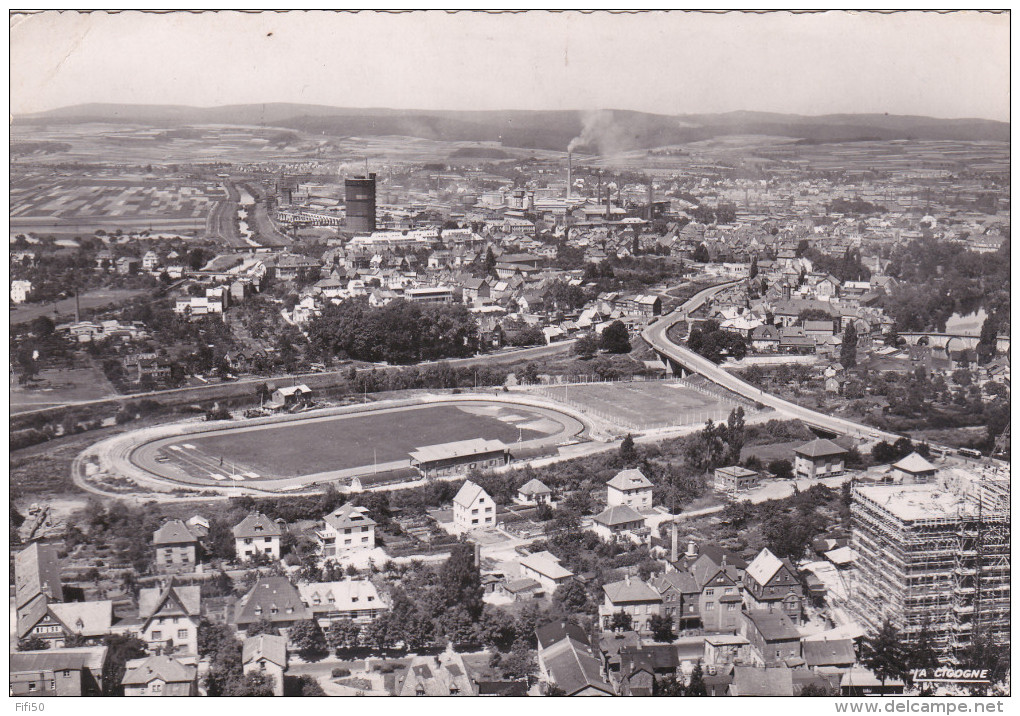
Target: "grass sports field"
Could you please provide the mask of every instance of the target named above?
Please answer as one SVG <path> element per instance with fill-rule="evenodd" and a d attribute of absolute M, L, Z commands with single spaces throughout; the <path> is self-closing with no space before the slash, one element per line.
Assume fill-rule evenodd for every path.
<path fill-rule="evenodd" d="M 736 404 L 714 395 L 696 391 L 682 384 L 668 381 L 602 383 L 550 386 L 542 388 L 539 392 L 579 410 L 607 418 L 625 427 L 640 430 L 673 425 L 685 425 L 726 418 L 729 412 Z"/>
<path fill-rule="evenodd" d="M 508 444 L 544 438 L 582 429 L 580 423 L 552 412 L 506 404 L 476 402 L 404 408 L 344 416 L 332 416 L 166 439 L 141 448 L 140 461 L 145 465 L 158 454 L 162 456 L 156 472 L 182 471 L 193 477 L 253 481 L 319 474 L 402 462 L 406 467 L 409 453 L 417 447 L 476 438 L 498 439 Z"/>

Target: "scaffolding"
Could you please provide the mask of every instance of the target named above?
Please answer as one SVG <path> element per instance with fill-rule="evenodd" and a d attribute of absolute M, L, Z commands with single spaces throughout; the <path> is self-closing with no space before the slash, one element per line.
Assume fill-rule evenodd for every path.
<path fill-rule="evenodd" d="M 862 622 L 876 629 L 888 617 L 910 642 L 927 625 L 937 648 L 950 660 L 969 644 L 979 628 L 1001 643 L 1009 643 L 1009 598 L 1010 592 L 1008 475 L 1003 477 L 1000 470 L 986 468 L 977 473 L 962 474 L 954 470 L 937 484 L 917 485 L 854 485 L 851 512 L 853 545 L 858 554 L 850 608 Z"/>

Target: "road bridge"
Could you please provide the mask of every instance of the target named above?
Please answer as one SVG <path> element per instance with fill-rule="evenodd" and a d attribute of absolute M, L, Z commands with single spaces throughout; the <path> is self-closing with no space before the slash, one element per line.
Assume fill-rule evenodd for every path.
<path fill-rule="evenodd" d="M 707 288 L 693 296 L 679 308 L 650 325 L 642 333 L 644 340 L 648 342 L 665 365 L 676 375 L 698 374 L 718 385 L 746 398 L 767 406 L 788 417 L 797 419 L 818 430 L 837 435 L 844 435 L 860 439 L 895 441 L 900 435 L 879 430 L 867 425 L 817 412 L 765 392 L 727 372 L 714 363 L 669 339 L 667 333 L 672 326 L 687 318 L 689 314 L 709 301 L 716 295 L 740 281 L 730 281 Z"/>

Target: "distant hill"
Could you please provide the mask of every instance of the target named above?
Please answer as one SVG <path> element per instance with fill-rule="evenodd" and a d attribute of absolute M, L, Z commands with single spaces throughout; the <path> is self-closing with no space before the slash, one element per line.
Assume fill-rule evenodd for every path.
<path fill-rule="evenodd" d="M 140 105 L 84 104 L 15 118 L 15 124 L 76 124 L 94 122 L 136 124 L 169 128 L 190 125 L 217 124 L 277 127 L 337 137 L 396 135 L 451 141 L 494 141 L 510 147 L 563 150 L 574 140 L 576 148 L 601 153 L 679 144 L 730 135 L 745 134 L 785 137 L 814 143 L 896 139 L 1009 141 L 1009 123 L 978 119 L 939 119 L 927 117 L 877 114 L 845 114 L 810 116 L 743 111 L 718 114 L 693 114 L 672 116 L 621 110 L 593 112 L 567 111 L 435 111 L 339 108 L 317 105 L 273 103 L 200 108 L 176 105 Z"/>

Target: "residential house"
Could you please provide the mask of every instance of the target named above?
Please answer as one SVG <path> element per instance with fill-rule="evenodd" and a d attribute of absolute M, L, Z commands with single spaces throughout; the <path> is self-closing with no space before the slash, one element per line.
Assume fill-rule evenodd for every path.
<path fill-rule="evenodd" d="M 484 489 L 468 479 L 462 486 L 453 500 L 453 521 L 456 528 L 462 531 L 468 531 L 480 529 L 493 529 L 496 525 L 496 506 L 494 502 Z"/>
<path fill-rule="evenodd" d="M 788 660 L 798 659 L 801 655 L 800 632 L 786 614 L 780 611 L 753 610 L 744 613 L 740 633 L 750 641 L 755 660 L 759 665 L 768 666 L 785 665 Z"/>
<path fill-rule="evenodd" d="M 164 655 L 155 655 L 144 658 L 126 661 L 124 675 L 121 681 L 125 696 L 197 696 L 197 665 L 191 660 L 180 660 Z"/>
<path fill-rule="evenodd" d="M 273 695 L 278 696 L 284 696 L 284 679 L 288 664 L 287 638 L 281 636 L 268 634 L 260 634 L 245 639 L 242 645 L 242 669 L 245 674 L 257 673 L 265 675 L 273 687 Z"/>
<path fill-rule="evenodd" d="M 598 611 L 602 629 L 611 630 L 615 614 L 623 612 L 631 617 L 631 628 L 639 633 L 651 631 L 650 621 L 653 616 L 661 616 L 663 612 L 663 601 L 658 591 L 642 580 L 628 576 L 623 580 L 603 586 L 604 600 Z"/>
<path fill-rule="evenodd" d="M 711 632 L 736 632 L 740 626 L 743 572 L 747 564 L 737 556 L 711 546 L 705 546 L 698 557 L 691 565 L 689 570 L 701 590 L 698 600 L 698 608 L 704 630 Z"/>
<path fill-rule="evenodd" d="M 727 695 L 734 696 L 772 697 L 777 696 L 789 697 L 794 695 L 793 670 L 785 666 L 779 665 L 770 667 L 748 666 L 733 666 L 733 679 Z"/>
<path fill-rule="evenodd" d="M 108 646 L 56 648 L 39 651 L 13 652 L 9 654 L 9 672 L 10 696 L 102 696 L 103 678 L 108 666 Z"/>
<path fill-rule="evenodd" d="M 839 639 L 805 639 L 802 643 L 802 655 L 807 667 L 813 669 L 849 669 L 853 666 L 857 659 L 852 639 L 845 638 Z"/>
<path fill-rule="evenodd" d="M 839 476 L 844 474 L 844 462 L 848 451 L 828 439 L 815 439 L 795 449 L 795 461 L 794 470 L 797 477 L 817 479 Z"/>
<path fill-rule="evenodd" d="M 405 670 L 396 676 L 393 695 L 402 696 L 475 696 L 475 685 L 470 676 L 462 656 L 451 649 L 435 656 L 420 655 L 412 658 Z"/>
<path fill-rule="evenodd" d="M 312 617 L 326 630 L 333 622 L 343 619 L 350 619 L 359 624 L 368 624 L 390 607 L 381 599 L 374 584 L 370 580 L 349 578 L 341 581 L 321 583 L 302 583 L 297 586 L 302 601 Z"/>
<path fill-rule="evenodd" d="M 112 632 L 114 620 L 113 605 L 111 600 L 83 602 L 55 602 L 51 603 L 35 602 L 32 611 L 26 613 L 18 623 L 18 639 L 40 638 L 54 648 L 63 647 L 68 639 L 73 637 L 78 640 L 84 640 L 88 643 L 97 643 Z"/>
<path fill-rule="evenodd" d="M 11 282 L 10 295 L 11 302 L 15 304 L 20 304 L 26 302 L 28 297 L 32 290 L 32 282 L 27 280 L 15 280 Z"/>
<path fill-rule="evenodd" d="M 196 585 L 188 586 L 177 585 L 172 578 L 165 586 L 140 589 L 138 598 L 139 616 L 142 622 L 139 632 L 150 651 L 198 655 L 198 628 L 202 616 L 200 587 Z"/>
<path fill-rule="evenodd" d="M 752 655 L 750 641 L 744 636 L 733 634 L 711 634 L 705 636 L 703 662 L 706 666 L 715 668 L 728 665 L 745 665 L 755 663 Z"/>
<path fill-rule="evenodd" d="M 649 645 L 640 647 L 626 647 L 620 650 L 619 692 L 621 696 L 649 696 L 653 695 L 655 681 L 676 675 L 679 664 L 678 652 L 674 645 Z"/>
<path fill-rule="evenodd" d="M 138 271 L 141 264 L 140 260 L 136 257 L 122 256 L 115 261 L 117 273 L 123 275 L 127 275 L 132 274 Z"/>
<path fill-rule="evenodd" d="M 749 610 L 782 611 L 796 624 L 800 622 L 803 610 L 803 588 L 796 575 L 796 570 L 788 560 L 778 558 L 769 549 L 763 549 L 748 566 L 743 579 L 744 592 L 747 605 Z"/>
<path fill-rule="evenodd" d="M 34 542 L 16 554 L 14 559 L 16 620 L 19 639 L 23 637 L 35 629 L 47 611 L 48 605 L 53 602 L 62 602 L 65 598 L 56 548 L 52 545 Z"/>
<path fill-rule="evenodd" d="M 253 624 L 261 620 L 267 620 L 277 627 L 285 629 L 300 621 L 310 618 L 310 611 L 304 604 L 298 590 L 287 578 L 280 576 L 260 577 L 252 588 L 237 604 L 235 618 L 235 622 L 239 631 L 243 631 Z"/>
<path fill-rule="evenodd" d="M 155 551 L 155 566 L 158 572 L 170 573 L 193 572 L 198 561 L 199 539 L 180 519 L 172 519 L 163 524 L 153 535 L 153 547 Z"/>
<path fill-rule="evenodd" d="M 652 506 L 653 484 L 638 469 L 628 469 L 620 472 L 607 483 L 607 505 L 611 507 L 625 505 L 637 510 L 649 510 Z"/>
<path fill-rule="evenodd" d="M 150 272 L 156 269 L 160 265 L 161 261 L 159 256 L 154 250 L 149 250 L 143 255 L 141 263 L 143 270 Z"/>
<path fill-rule="evenodd" d="M 840 697 L 880 696 L 899 695 L 904 694 L 905 686 L 904 682 L 896 678 L 880 679 L 871 671 L 863 667 L 857 666 L 844 673 L 840 681 Z"/>
<path fill-rule="evenodd" d="M 758 472 L 739 466 L 718 467 L 714 472 L 714 489 L 725 494 L 733 494 L 753 489 L 758 486 L 759 478 Z"/>
<path fill-rule="evenodd" d="M 300 405 L 309 403 L 312 399 L 313 392 L 307 385 L 301 384 L 300 385 L 288 386 L 277 388 L 272 394 L 269 402 L 266 407 L 273 408 L 289 408 Z"/>
<path fill-rule="evenodd" d="M 529 481 L 519 488 L 518 492 L 517 501 L 523 504 L 531 505 L 552 504 L 552 490 L 535 477 Z"/>
<path fill-rule="evenodd" d="M 780 345 L 780 334 L 778 329 L 772 325 L 762 325 L 752 329 L 751 334 L 751 346 L 754 351 L 760 353 L 769 353 L 778 352 Z"/>
<path fill-rule="evenodd" d="M 832 337 L 835 333 L 834 324 L 834 320 L 808 320 L 803 323 L 804 335 L 817 341 Z"/>
<path fill-rule="evenodd" d="M 540 551 L 519 559 L 520 573 L 523 578 L 533 579 L 540 584 L 547 594 L 553 594 L 557 588 L 573 579 L 574 574 L 560 564 L 560 559 L 547 551 Z"/>
<path fill-rule="evenodd" d="M 612 541 L 618 539 L 625 539 L 639 544 L 648 542 L 650 535 L 650 531 L 645 525 L 645 518 L 628 505 L 610 506 L 598 515 L 593 518 L 591 530 L 601 538 L 607 541 Z"/>
<path fill-rule="evenodd" d="M 538 646 L 538 666 L 541 680 L 555 688 L 557 692 L 567 696 L 615 696 L 611 685 L 604 680 L 599 660 L 594 655 L 587 633 L 578 626 L 561 621 L 548 624 L 536 630 Z"/>
<path fill-rule="evenodd" d="M 375 521 L 370 518 L 367 508 L 348 503 L 323 518 L 323 526 L 315 531 L 319 554 L 324 558 L 338 558 L 355 550 L 372 550 L 375 546 Z"/>
<path fill-rule="evenodd" d="M 280 543 L 283 532 L 280 526 L 266 515 L 256 511 L 248 515 L 238 524 L 232 528 L 235 544 L 235 551 L 238 561 L 243 562 L 248 561 L 259 555 L 263 554 L 272 559 L 279 559 L 281 555 L 281 548 Z"/>
<path fill-rule="evenodd" d="M 892 465 L 892 475 L 894 480 L 898 480 L 906 484 L 924 484 L 934 481 L 938 468 L 916 452 L 912 453 Z"/>
<path fill-rule="evenodd" d="M 663 613 L 673 619 L 675 627 L 678 631 L 698 627 L 701 621 L 699 606 L 701 590 L 694 577 L 687 571 L 672 570 L 650 580 L 649 584 L 658 592 L 663 603 Z"/>

